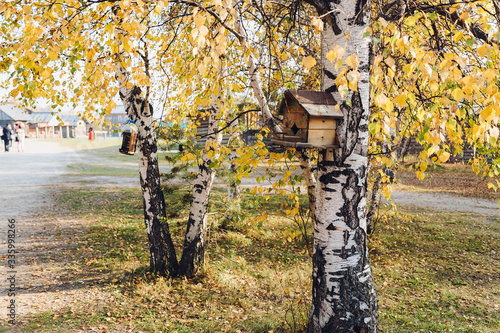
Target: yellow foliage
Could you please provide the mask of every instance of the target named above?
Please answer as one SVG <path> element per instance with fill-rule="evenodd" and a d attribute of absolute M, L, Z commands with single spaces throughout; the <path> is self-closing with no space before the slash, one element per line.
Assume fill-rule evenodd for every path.
<path fill-rule="evenodd" d="M 307 70 L 310 70 L 316 63 L 316 62 L 315 58 L 311 56 L 308 56 L 304 58 L 303 57 L 302 64 Z"/>

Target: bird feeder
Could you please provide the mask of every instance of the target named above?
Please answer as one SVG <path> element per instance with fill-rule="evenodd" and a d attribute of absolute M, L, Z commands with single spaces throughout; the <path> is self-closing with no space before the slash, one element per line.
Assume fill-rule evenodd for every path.
<path fill-rule="evenodd" d="M 137 138 L 137 128 L 134 122 L 133 121 L 129 121 L 122 131 L 122 145 L 120 149 L 119 150 L 120 153 L 128 155 L 134 155 L 136 150 Z"/>
<path fill-rule="evenodd" d="M 278 109 L 278 114 L 283 116 L 283 132 L 277 135 L 278 140 L 273 140 L 271 143 L 287 147 L 304 148 L 335 148 L 340 146 L 337 134 L 337 122 L 343 119 L 343 113 L 336 109 L 336 102 L 331 93 L 300 90 L 286 90 Z"/>

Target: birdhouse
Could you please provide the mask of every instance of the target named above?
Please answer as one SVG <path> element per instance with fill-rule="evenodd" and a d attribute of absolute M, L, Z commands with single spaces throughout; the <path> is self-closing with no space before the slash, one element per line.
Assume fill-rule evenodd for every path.
<path fill-rule="evenodd" d="M 133 122 L 129 121 L 130 122 L 126 125 L 122 131 L 122 145 L 120 149 L 119 150 L 120 153 L 130 155 L 134 155 L 136 150 L 137 138 L 137 128 L 135 124 Z"/>
<path fill-rule="evenodd" d="M 275 144 L 281 145 L 286 147 L 307 148 L 317 147 L 322 148 L 331 148 L 339 146 L 339 141 L 337 135 L 337 122 L 343 118 L 343 113 L 334 106 L 337 104 L 331 93 L 300 90 L 286 90 L 283 99 L 278 108 L 278 114 L 283 116 L 283 133 L 278 135 L 278 140 L 273 140 Z"/>

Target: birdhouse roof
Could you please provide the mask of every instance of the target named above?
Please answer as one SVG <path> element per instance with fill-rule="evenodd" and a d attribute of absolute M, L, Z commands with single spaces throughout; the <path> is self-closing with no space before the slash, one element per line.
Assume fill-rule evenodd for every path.
<path fill-rule="evenodd" d="M 343 118 L 342 112 L 334 107 L 337 103 L 331 94 L 327 92 L 322 92 L 302 90 L 285 90 L 284 97 L 278 108 L 278 114 L 283 114 L 286 108 L 296 103 L 303 107 L 306 112 L 311 116 L 320 117 L 324 117 Z"/>

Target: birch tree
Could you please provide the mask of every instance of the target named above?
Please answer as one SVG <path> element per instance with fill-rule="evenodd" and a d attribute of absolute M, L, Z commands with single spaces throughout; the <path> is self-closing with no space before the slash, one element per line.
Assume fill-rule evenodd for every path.
<path fill-rule="evenodd" d="M 189 218 L 182 259 L 178 262 L 165 214 L 165 202 L 160 182 L 155 130 L 156 126 L 152 104 L 164 99 L 165 86 L 181 86 L 175 104 L 196 114 L 199 107 L 210 110 L 210 131 L 216 134 L 221 112 L 221 98 L 211 100 L 205 96 L 224 96 L 223 79 L 217 69 L 223 67 L 220 56 L 226 52 L 224 47 L 216 49 L 209 41 L 220 35 L 218 29 L 208 30 L 214 18 L 197 15 L 197 6 L 169 5 L 165 2 L 98 1 L 53 3 L 44 1 L 7 1 L 0 4 L 2 19 L 2 34 L 1 69 L 12 74 L 5 83 L 11 94 L 28 104 L 42 98 L 48 100 L 54 109 L 68 103 L 84 105 L 85 111 L 79 115 L 92 121 L 96 112 L 109 113 L 115 106 L 115 96 L 119 96 L 131 121 L 135 121 L 138 128 L 139 173 L 144 205 L 144 220 L 148 238 L 151 270 L 158 274 L 171 276 L 196 274 L 203 259 L 208 200 L 215 170 L 211 165 L 219 156 L 215 151 L 219 139 L 212 133 L 202 155 Z"/>
<path fill-rule="evenodd" d="M 428 163 L 446 162 L 454 151 L 459 152 L 467 146 L 473 146 L 482 152 L 473 161 L 474 170 L 490 177 L 499 176 L 498 133 L 498 110 L 495 105 L 498 92 L 498 3 L 485 1 L 457 3 L 453 1 L 381 1 L 372 7 L 368 1 L 308 1 L 316 8 L 324 24 L 322 48 L 323 90 L 332 92 L 345 116 L 340 135 L 341 149 L 320 151 L 315 230 L 315 252 L 313 262 L 313 303 L 309 331 L 375 332 L 377 328 L 377 298 L 369 267 L 366 240 L 366 199 L 367 151 L 374 153 L 385 151 L 372 160 L 390 167 L 395 165 L 400 157 L 400 148 L 411 135 L 415 135 L 424 146 L 417 174 L 422 179 Z M 370 41 L 374 42 L 374 60 L 369 59 Z M 370 100 L 370 81 L 373 85 L 374 104 Z M 368 130 L 372 136 L 372 145 L 368 146 Z M 498 181 L 490 183 L 491 188 L 497 187 Z M 373 77 L 369 78 L 368 70 L 373 70 Z"/>
<path fill-rule="evenodd" d="M 347 1 L 321 2 L 312 2 L 325 22 L 322 37 L 322 63 L 323 69 L 322 86 L 323 90 L 332 93 L 344 115 L 344 119 L 339 128 L 340 148 L 320 150 L 318 162 L 318 184 L 317 189 L 314 232 L 313 281 L 313 301 L 309 326 L 310 332 L 375 332 L 377 327 L 377 296 L 368 257 L 366 213 L 367 203 L 366 195 L 369 109 L 370 103 L 369 78 L 370 60 L 370 39 L 363 36 L 370 23 L 371 4 L 366 1 Z M 333 61 L 342 60 L 345 65 L 339 68 Z M 337 77 L 345 77 L 345 84 L 338 84 Z"/>

